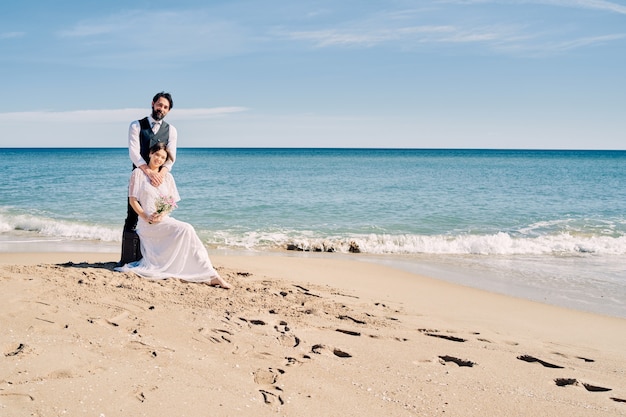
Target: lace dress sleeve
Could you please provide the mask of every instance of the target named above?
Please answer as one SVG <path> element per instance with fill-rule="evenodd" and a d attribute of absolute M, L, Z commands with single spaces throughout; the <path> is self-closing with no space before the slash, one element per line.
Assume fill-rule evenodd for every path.
<path fill-rule="evenodd" d="M 173 199 L 176 202 L 180 201 L 181 199 L 176 186 L 174 178 L 169 172 L 166 177 L 165 181 L 167 185 L 168 193 Z"/>
<path fill-rule="evenodd" d="M 142 185 L 144 178 L 145 174 L 139 169 L 134 169 L 132 172 L 129 183 L 129 188 L 128 197 L 134 197 L 139 200 L 141 195 Z"/>

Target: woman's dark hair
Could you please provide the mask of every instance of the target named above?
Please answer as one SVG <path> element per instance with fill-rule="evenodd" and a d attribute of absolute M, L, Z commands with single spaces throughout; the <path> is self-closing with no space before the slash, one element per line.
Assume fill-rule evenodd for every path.
<path fill-rule="evenodd" d="M 154 97 L 152 101 L 154 103 L 160 99 L 158 98 L 163 98 L 167 99 L 170 105 L 169 108 L 170 110 L 174 107 L 173 100 L 170 93 L 167 93 L 163 91 L 158 93 L 154 96 Z"/>
<path fill-rule="evenodd" d="M 165 151 L 167 155 L 166 160 L 172 160 L 172 158 L 166 144 L 162 142 L 158 142 L 151 146 L 149 150 L 149 155 L 151 155 L 161 150 Z"/>

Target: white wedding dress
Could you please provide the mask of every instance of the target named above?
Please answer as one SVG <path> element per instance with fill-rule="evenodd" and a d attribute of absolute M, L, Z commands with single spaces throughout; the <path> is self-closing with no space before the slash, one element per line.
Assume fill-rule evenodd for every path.
<path fill-rule="evenodd" d="M 186 281 L 197 282 L 207 282 L 218 276 L 209 258 L 207 250 L 191 225 L 166 215 L 160 222 L 151 224 L 139 217 L 136 231 L 140 238 L 141 251 L 143 256 L 141 260 L 114 269 L 121 272 L 132 272 L 149 279 L 155 279 L 178 278 Z M 139 169 L 135 169 L 132 173 L 129 185 L 129 196 L 137 199 L 148 216 L 156 211 L 155 204 L 160 195 L 170 197 L 176 202 L 181 201 L 173 176 L 168 172 L 163 182 L 158 188 L 151 185 L 147 176 Z"/>

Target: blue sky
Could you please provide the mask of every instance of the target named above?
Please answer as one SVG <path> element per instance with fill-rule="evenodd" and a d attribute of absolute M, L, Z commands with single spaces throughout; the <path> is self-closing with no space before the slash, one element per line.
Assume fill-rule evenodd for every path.
<path fill-rule="evenodd" d="M 527 0 L 251 1 L 33 1 L 25 0 L 4 5 L 0 20 L 0 72 L 5 100 L 0 103 L 1 147 L 126 147 L 128 123 L 148 114 L 152 96 L 161 89 L 173 93 L 174 107 L 166 119 L 178 128 L 180 147 L 336 147 L 626 149 L 626 0 Z"/>

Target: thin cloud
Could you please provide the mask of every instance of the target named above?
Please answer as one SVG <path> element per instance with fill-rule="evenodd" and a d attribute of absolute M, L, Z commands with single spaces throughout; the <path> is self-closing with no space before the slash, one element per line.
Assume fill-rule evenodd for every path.
<path fill-rule="evenodd" d="M 372 46 L 389 39 L 369 33 L 357 33 L 340 30 L 330 29 L 325 30 L 301 31 L 288 32 L 287 37 L 293 40 L 299 40 L 312 42 L 315 47 L 323 48 L 329 46 L 351 45 Z"/>
<path fill-rule="evenodd" d="M 154 65 L 173 66 L 179 63 L 190 62 L 237 54 L 244 50 L 248 37 L 244 27 L 232 21 L 217 19 L 204 10 L 170 11 L 142 11 L 127 12 L 80 21 L 61 30 L 56 33 L 62 51 L 58 51 L 62 56 L 73 55 L 77 61 L 85 65 L 108 67 L 127 67 L 135 65 L 144 65 L 144 60 L 150 59 L 153 63 L 156 57 L 166 57 L 162 60 L 157 60 Z"/>
<path fill-rule="evenodd" d="M 126 109 L 96 110 L 62 111 L 48 111 L 14 112 L 0 113 L 0 121 L 4 122 L 53 123 L 118 123 L 122 122 L 125 123 L 138 117 L 145 115 L 147 111 L 145 108 L 130 108 Z M 226 116 L 230 114 L 244 112 L 248 110 L 246 107 L 218 107 L 214 108 L 178 109 L 174 109 L 176 120 L 202 120 Z"/>
<path fill-rule="evenodd" d="M 225 116 L 230 114 L 237 113 L 246 112 L 250 110 L 245 107 L 239 107 L 233 106 L 231 107 L 203 108 L 191 109 L 178 109 L 174 110 L 176 115 L 176 120 L 199 120 Z"/>
<path fill-rule="evenodd" d="M 442 25 L 440 26 L 414 26 L 373 31 L 343 30 L 326 30 L 291 32 L 287 35 L 293 40 L 309 41 L 317 48 L 337 46 L 356 47 L 373 47 L 384 44 L 402 44 L 407 45 L 434 44 L 490 43 L 499 44 L 513 42 L 519 42 L 530 38 L 518 32 L 519 27 L 508 27 L 503 25 L 469 28 L 462 28 L 451 25 Z"/>
<path fill-rule="evenodd" d="M 373 30 L 356 30 L 336 29 L 305 31 L 295 31 L 287 33 L 286 36 L 293 40 L 300 40 L 309 41 L 313 43 L 315 47 L 342 46 L 358 46 L 369 47 L 392 41 L 397 41 L 413 37 L 424 40 L 430 37 L 428 35 L 454 32 L 456 30 L 451 26 L 414 26 L 400 28 Z"/>
<path fill-rule="evenodd" d="M 95 36 L 104 35 L 111 33 L 115 33 L 120 27 L 119 25 L 109 24 L 98 24 L 80 23 L 70 29 L 58 31 L 58 35 L 62 38 L 79 38 Z"/>
<path fill-rule="evenodd" d="M 509 30 L 503 30 L 499 28 L 474 28 L 469 30 L 463 29 L 458 29 L 451 33 L 431 40 L 442 43 L 450 43 L 454 44 L 461 43 L 474 43 L 497 42 L 509 42 L 515 39 L 520 39 L 516 36 L 512 36 Z"/>
<path fill-rule="evenodd" d="M 559 43 L 555 43 L 553 46 L 552 44 L 550 50 L 559 50 L 563 51 L 585 47 L 591 46 L 597 44 L 606 44 L 606 43 L 624 39 L 626 39 L 626 34 L 615 34 L 613 35 L 598 36 L 592 37 L 587 37 Z"/>
<path fill-rule="evenodd" d="M 533 14 L 506 14 L 506 20 L 483 13 L 480 6 L 494 3 L 507 5 L 511 8 L 526 8 L 540 5 L 601 10 L 620 13 L 626 13 L 626 6 L 602 0 L 444 0 L 430 3 L 430 8 L 385 11 L 334 24 L 330 27 L 320 29 L 283 31 L 280 35 L 289 40 L 309 43 L 314 48 L 366 48 L 383 47 L 400 48 L 404 51 L 424 48 L 430 45 L 445 46 L 475 45 L 498 53 L 513 54 L 520 52 L 525 55 L 537 53 L 560 52 L 622 40 L 621 30 L 617 33 L 609 27 L 599 28 L 587 25 L 580 15 L 575 21 L 559 14 L 549 18 L 554 22 L 547 26 L 544 19 L 532 19 Z M 425 21 L 441 23 L 434 25 L 421 25 Z M 559 24 L 560 20 L 568 24 Z"/>
<path fill-rule="evenodd" d="M 0 33 L 0 39 L 9 39 L 20 38 L 24 36 L 25 36 L 25 32 L 7 32 L 3 33 Z"/>
<path fill-rule="evenodd" d="M 626 6 L 613 2 L 602 0 L 440 0 L 436 3 L 445 4 L 478 5 L 483 4 L 490 4 L 494 3 L 499 4 L 538 4 L 547 5 L 570 8 L 579 8 L 600 10 L 622 14 L 626 14 Z"/>
<path fill-rule="evenodd" d="M 602 0 L 537 0 L 536 3 L 558 6 L 562 7 L 579 8 L 599 10 L 622 14 L 626 14 L 626 6 L 620 4 Z M 534 1 L 530 1 L 532 4 Z"/>

